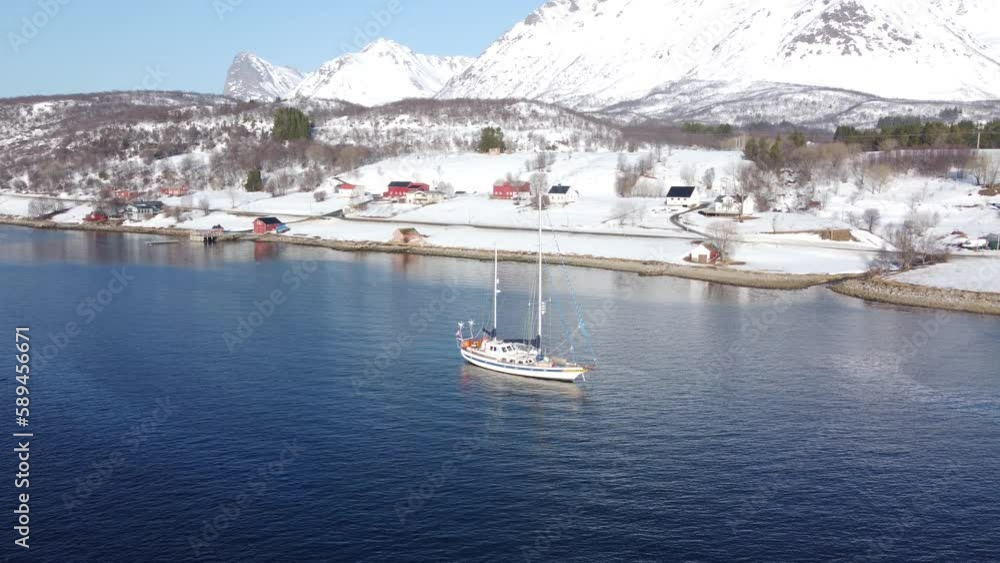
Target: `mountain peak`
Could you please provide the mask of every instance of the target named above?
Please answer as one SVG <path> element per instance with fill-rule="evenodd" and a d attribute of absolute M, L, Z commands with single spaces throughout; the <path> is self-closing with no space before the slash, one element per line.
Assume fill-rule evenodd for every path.
<path fill-rule="evenodd" d="M 307 76 L 290 95 L 298 97 L 340 100 L 367 106 L 381 105 L 408 98 L 429 98 L 435 96 L 448 81 L 471 65 L 472 60 L 464 57 L 445 57 L 417 54 L 409 48 L 394 41 L 382 38 L 375 40 L 357 53 L 346 54 L 325 63 L 316 71 Z"/>
<path fill-rule="evenodd" d="M 245 51 L 241 51 L 235 56 L 227 74 L 227 78 L 224 88 L 224 95 L 245 100 L 271 100 L 284 97 L 302 81 L 302 75 L 295 69 L 272 64 L 253 53 Z"/>
<path fill-rule="evenodd" d="M 365 54 L 394 53 L 403 52 L 408 53 L 414 53 L 411 49 L 392 40 L 384 38 L 379 38 L 366 45 L 360 52 Z"/>

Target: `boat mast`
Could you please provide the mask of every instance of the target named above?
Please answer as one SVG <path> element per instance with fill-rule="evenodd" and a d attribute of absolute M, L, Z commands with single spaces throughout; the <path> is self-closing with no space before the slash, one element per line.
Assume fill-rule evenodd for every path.
<path fill-rule="evenodd" d="M 542 193 L 542 188 L 540 185 L 538 188 L 538 355 L 540 359 L 543 356 L 542 351 L 542 343 L 543 305 L 543 290 L 542 286 L 543 282 L 542 273 L 542 208 L 543 204 Z"/>
<path fill-rule="evenodd" d="M 497 334 L 498 317 L 497 312 L 497 304 L 498 294 L 500 293 L 498 271 L 498 251 L 495 244 L 494 271 L 494 284 L 493 307 L 493 337 L 496 338 Z"/>

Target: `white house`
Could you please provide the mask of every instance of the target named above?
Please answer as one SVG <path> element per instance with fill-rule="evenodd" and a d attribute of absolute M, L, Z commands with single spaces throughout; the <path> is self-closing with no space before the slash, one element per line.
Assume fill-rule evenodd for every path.
<path fill-rule="evenodd" d="M 436 191 L 412 191 L 406 194 L 405 201 L 407 204 L 428 205 L 443 202 L 446 198 L 443 192 L 434 190 Z"/>
<path fill-rule="evenodd" d="M 162 212 L 164 207 L 161 201 L 149 201 L 147 202 L 138 202 L 128 205 L 125 210 L 126 216 L 128 220 L 134 222 L 143 221 L 151 218 Z"/>
<path fill-rule="evenodd" d="M 669 206 L 690 207 L 694 207 L 700 204 L 698 188 L 694 186 L 672 186 L 667 194 L 666 203 Z"/>
<path fill-rule="evenodd" d="M 549 202 L 552 204 L 559 204 L 563 205 L 577 202 L 579 199 L 579 193 L 574 189 L 569 186 L 557 185 L 551 188 L 548 194 Z"/>
<path fill-rule="evenodd" d="M 348 197 L 356 197 L 367 193 L 365 187 L 360 185 L 345 182 L 341 182 L 335 187 L 334 191 L 336 194 Z"/>
<path fill-rule="evenodd" d="M 702 264 L 715 264 L 721 256 L 719 249 L 715 245 L 708 243 L 703 243 L 695 247 L 687 257 L 690 262 Z"/>
<path fill-rule="evenodd" d="M 737 216 L 741 214 L 743 210 L 741 205 L 742 197 L 737 195 L 726 195 L 717 197 L 712 206 L 707 214 L 722 216 Z"/>

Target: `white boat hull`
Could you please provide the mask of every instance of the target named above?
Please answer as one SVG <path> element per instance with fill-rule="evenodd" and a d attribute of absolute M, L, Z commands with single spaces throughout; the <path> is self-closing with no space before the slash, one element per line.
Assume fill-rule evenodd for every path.
<path fill-rule="evenodd" d="M 477 355 L 467 350 L 463 349 L 460 351 L 464 359 L 475 366 L 488 370 L 509 375 L 517 376 L 535 379 L 573 383 L 579 380 L 586 372 L 586 368 L 580 367 L 552 367 L 530 366 L 518 366 L 501 363 Z"/>

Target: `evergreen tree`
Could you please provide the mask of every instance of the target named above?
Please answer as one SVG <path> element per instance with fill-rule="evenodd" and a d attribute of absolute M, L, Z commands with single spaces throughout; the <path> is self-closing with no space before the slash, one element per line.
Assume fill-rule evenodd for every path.
<path fill-rule="evenodd" d="M 759 157 L 759 147 L 757 141 L 752 137 L 748 139 L 744 148 L 744 159 L 748 160 L 752 162 L 756 162 Z"/>
<path fill-rule="evenodd" d="M 259 168 L 254 168 L 249 171 L 245 185 L 245 190 L 248 192 L 257 192 L 261 191 L 263 184 L 261 172 Z"/>
<path fill-rule="evenodd" d="M 768 152 L 767 157 L 768 163 L 772 168 L 776 169 L 780 168 L 783 164 L 782 139 L 778 136 Z"/>
<path fill-rule="evenodd" d="M 307 116 L 301 111 L 295 108 L 280 108 L 275 112 L 272 133 L 272 138 L 276 141 L 281 142 L 304 139 L 309 139 L 311 136 L 311 125 Z"/>
<path fill-rule="evenodd" d="M 479 143 L 477 147 L 477 152 L 482 153 L 487 153 L 495 149 L 499 149 L 502 153 L 507 149 L 504 140 L 504 135 L 502 129 L 498 127 L 487 127 L 482 129 Z"/>
<path fill-rule="evenodd" d="M 800 131 L 795 131 L 791 137 L 791 142 L 797 149 L 807 144 L 807 140 L 804 134 Z"/>

